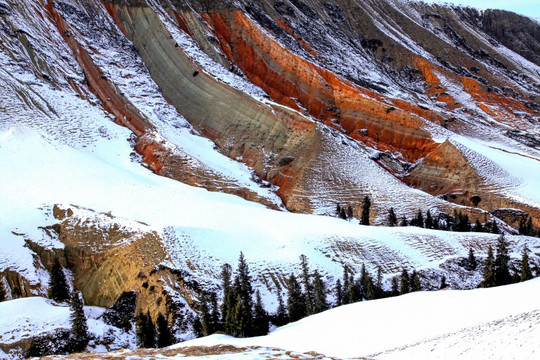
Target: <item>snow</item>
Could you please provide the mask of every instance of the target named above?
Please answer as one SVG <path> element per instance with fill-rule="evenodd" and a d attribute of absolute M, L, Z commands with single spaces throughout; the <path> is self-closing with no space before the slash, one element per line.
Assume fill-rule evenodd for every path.
<path fill-rule="evenodd" d="M 452 141 L 468 159 L 470 164 L 475 168 L 479 175 L 485 178 L 487 182 L 499 188 L 500 192 L 519 201 L 530 205 L 536 207 L 540 206 L 540 194 L 537 190 L 540 189 L 540 178 L 531 174 L 540 174 L 540 154 L 536 155 L 534 152 L 530 155 L 520 152 L 515 148 L 510 147 L 506 144 L 489 142 L 460 136 L 452 136 Z"/>
<path fill-rule="evenodd" d="M 528 282 L 495 288 L 457 291 L 419 292 L 397 297 L 345 305 L 282 327 L 263 337 L 239 339 L 223 335 L 214 335 L 179 344 L 172 347 L 211 346 L 219 344 L 230 344 L 238 347 L 255 346 L 272 347 L 301 352 L 315 351 L 327 355 L 341 358 L 364 357 L 379 359 L 536 359 L 539 342 L 540 328 L 538 321 L 540 314 L 540 306 L 535 296 L 540 290 L 540 278 Z"/>
<path fill-rule="evenodd" d="M 70 318 L 71 310 L 67 304 L 59 304 L 51 300 L 41 297 L 27 297 L 0 302 L 0 343 L 9 345 L 22 341 L 54 333 L 59 330 L 71 330 Z M 104 338 L 109 338 L 109 349 L 118 349 L 122 347 L 135 348 L 135 339 L 133 334 L 129 334 L 104 323 L 100 318 L 105 309 L 97 307 L 84 307 L 89 332 L 94 339 L 89 346 L 90 351 L 99 351 L 104 349 L 100 346 L 92 346 L 97 341 Z"/>
<path fill-rule="evenodd" d="M 7 344 L 11 344 L 30 337 L 51 332 L 58 329 L 70 329 L 69 319 L 70 311 L 69 307 L 63 306 L 55 306 L 52 301 L 39 297 L 29 297 L 7 301 L 0 303 L 0 319 L 3 319 L 0 323 L 0 342 Z"/>

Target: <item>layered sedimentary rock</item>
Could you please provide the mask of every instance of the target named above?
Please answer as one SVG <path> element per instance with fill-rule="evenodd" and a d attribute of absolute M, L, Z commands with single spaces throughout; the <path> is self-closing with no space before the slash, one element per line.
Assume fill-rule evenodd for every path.
<path fill-rule="evenodd" d="M 180 275 L 163 266 L 170 259 L 158 233 L 144 224 L 113 217 L 109 214 L 96 213 L 91 210 L 72 207 L 67 209 L 55 206 L 54 215 L 58 222 L 54 227 L 60 241 L 65 244 L 64 255 L 66 266 L 73 271 L 73 286 L 81 291 L 86 303 L 104 307 L 111 307 L 123 292 L 134 290 L 137 294 L 137 304 L 136 313 L 149 311 L 154 318 L 159 313 L 173 315 L 178 307 L 173 304 L 175 295 L 181 294 L 184 299 L 189 302 L 194 289 L 188 285 Z M 165 289 L 174 289 L 174 293 Z"/>

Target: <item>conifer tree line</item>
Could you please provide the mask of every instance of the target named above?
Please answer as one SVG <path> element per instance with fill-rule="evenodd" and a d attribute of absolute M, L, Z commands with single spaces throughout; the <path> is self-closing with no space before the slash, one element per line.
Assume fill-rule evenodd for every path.
<path fill-rule="evenodd" d="M 482 271 L 483 279 L 480 286 L 485 288 L 497 286 L 526 281 L 533 278 L 528 255 L 530 251 L 526 246 L 523 247 L 520 265 L 520 269 L 511 273 L 510 266 L 509 245 L 503 233 L 498 239 L 495 250 L 495 254 L 494 256 L 492 245 L 489 246 L 486 259 Z"/>
<path fill-rule="evenodd" d="M 363 199 L 362 205 L 362 209 L 360 217 L 360 225 L 370 225 L 370 215 L 371 201 L 370 197 L 366 195 Z M 350 220 L 354 217 L 353 213 L 353 209 L 351 205 L 341 206 L 341 204 L 337 204 L 336 211 L 337 216 L 342 219 L 346 220 Z"/>
<path fill-rule="evenodd" d="M 469 216 L 458 211 L 454 211 L 454 215 L 444 214 L 442 213 L 435 217 L 431 213 L 429 208 L 425 214 L 419 208 L 415 216 L 409 219 L 403 215 L 399 221 L 394 209 L 391 207 L 388 212 L 387 219 L 387 225 L 392 227 L 395 226 L 412 226 L 429 229 L 459 232 L 479 232 L 499 234 L 501 232 L 496 222 L 488 221 L 482 223 L 477 219 L 474 225 L 470 222 Z"/>

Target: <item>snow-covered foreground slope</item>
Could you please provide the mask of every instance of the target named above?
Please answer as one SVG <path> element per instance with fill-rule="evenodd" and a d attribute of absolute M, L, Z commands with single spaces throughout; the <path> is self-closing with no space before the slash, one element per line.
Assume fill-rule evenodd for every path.
<path fill-rule="evenodd" d="M 535 294 L 540 293 L 540 280 L 536 279 L 529 282 L 495 288 L 458 291 L 420 292 L 392 298 L 358 303 L 339 307 L 283 327 L 264 337 L 245 339 L 237 339 L 219 334 L 179 344 L 175 347 L 212 346 L 219 344 L 228 344 L 240 347 L 254 346 L 273 347 L 302 352 L 314 351 L 329 356 L 344 358 L 364 357 L 378 359 L 537 359 L 540 342 L 540 304 Z"/>
<path fill-rule="evenodd" d="M 71 309 L 65 304 L 59 305 L 50 300 L 40 297 L 29 297 L 6 301 L 0 304 L 0 340 L 2 344 L 12 345 L 20 342 L 29 341 L 37 337 L 52 334 L 59 334 L 58 331 L 69 331 L 71 327 L 70 321 Z M 85 307 L 85 313 L 90 334 L 96 340 L 108 337 L 114 340 L 112 346 L 118 348 L 135 345 L 135 337 L 116 328 L 106 324 L 100 319 L 104 309 L 94 307 Z M 18 359 L 23 357 L 16 352 L 5 353 L 0 348 L 0 359 Z M 95 350 L 102 351 L 107 349 L 99 345 Z M 89 347 L 93 348 L 93 340 Z"/>

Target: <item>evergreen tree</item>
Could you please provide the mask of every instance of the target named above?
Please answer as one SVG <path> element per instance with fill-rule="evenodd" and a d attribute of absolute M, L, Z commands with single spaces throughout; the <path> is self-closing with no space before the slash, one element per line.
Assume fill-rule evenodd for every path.
<path fill-rule="evenodd" d="M 444 274 L 441 279 L 440 289 L 442 290 L 443 289 L 447 288 L 448 286 L 446 282 L 446 278 Z"/>
<path fill-rule="evenodd" d="M 469 248 L 469 250 L 467 262 L 468 262 L 469 269 L 474 270 L 476 269 L 477 265 L 477 261 L 474 254 L 474 251 L 471 246 L 471 248 Z"/>
<path fill-rule="evenodd" d="M 214 325 L 212 321 L 211 313 L 208 306 L 208 297 L 205 293 L 201 296 L 201 300 L 199 308 L 200 317 L 202 328 L 202 332 L 203 336 L 207 336 L 213 334 L 214 330 Z"/>
<path fill-rule="evenodd" d="M 166 347 L 172 345 L 174 341 L 169 326 L 168 322 L 165 316 L 159 313 L 156 324 L 157 326 L 157 347 L 160 348 Z"/>
<path fill-rule="evenodd" d="M 398 282 L 397 277 L 393 277 L 392 280 L 391 291 L 391 295 L 394 296 L 398 296 L 399 294 Z"/>
<path fill-rule="evenodd" d="M 521 265 L 521 273 L 520 280 L 521 282 L 529 280 L 533 278 L 529 263 L 529 259 L 528 255 L 529 249 L 525 246 L 524 246 L 522 254 Z"/>
<path fill-rule="evenodd" d="M 348 304 L 352 302 L 352 299 L 351 286 L 347 267 L 345 266 L 344 265 L 343 282 L 343 291 L 342 304 Z"/>
<path fill-rule="evenodd" d="M 239 258 L 238 266 L 233 287 L 229 292 L 228 297 L 228 313 L 225 319 L 225 330 L 228 334 L 241 337 L 250 336 L 252 331 L 253 309 L 253 302 L 252 298 L 253 294 L 253 290 L 251 284 L 251 277 L 249 274 L 249 269 L 243 253 L 241 251 Z"/>
<path fill-rule="evenodd" d="M 362 288 L 360 282 L 361 281 L 354 281 L 354 279 L 353 275 L 350 275 L 349 281 L 350 287 L 350 291 L 349 295 L 350 295 L 349 303 L 352 303 L 357 302 L 362 300 Z"/>
<path fill-rule="evenodd" d="M 233 300 L 230 295 L 232 288 L 232 267 L 226 263 L 222 265 L 221 278 L 223 293 L 223 303 L 221 307 L 221 313 L 222 317 L 221 322 L 225 327 L 225 324 L 228 312 L 231 307 L 231 303 Z"/>
<path fill-rule="evenodd" d="M 396 226 L 398 222 L 397 217 L 393 208 L 392 206 L 389 211 L 387 220 L 388 224 L 388 226 L 392 227 Z"/>
<path fill-rule="evenodd" d="M 192 329 L 194 334 L 196 338 L 202 337 L 203 336 L 202 331 L 202 326 L 201 321 L 199 316 L 196 316 L 192 324 Z M 142 334 L 142 329 L 141 331 L 141 335 L 139 333 L 139 328 L 137 325 L 137 336 L 139 340 L 140 343 L 142 343 L 140 335 L 141 337 Z"/>
<path fill-rule="evenodd" d="M 416 270 L 413 270 L 411 277 L 411 281 L 410 288 L 411 292 L 421 291 L 421 284 L 418 273 L 417 274 Z"/>
<path fill-rule="evenodd" d="M 256 296 L 256 300 L 254 308 L 253 317 L 253 331 L 252 336 L 260 336 L 268 334 L 269 324 L 268 315 L 263 306 L 260 293 L 257 289 Z"/>
<path fill-rule="evenodd" d="M 146 348 L 155 348 L 156 346 L 156 331 L 155 326 L 150 315 L 149 310 L 148 310 L 145 318 L 146 318 L 147 325 L 146 323 L 147 334 L 146 338 L 147 344 Z"/>
<path fill-rule="evenodd" d="M 292 322 L 299 320 L 306 316 L 306 312 L 305 297 L 303 296 L 301 288 L 294 274 L 291 274 L 290 278 L 288 279 L 287 286 L 288 293 L 287 306 L 289 317 L 289 321 Z"/>
<path fill-rule="evenodd" d="M 286 324 L 288 320 L 288 316 L 286 307 L 285 307 L 281 293 L 278 288 L 278 306 L 274 322 L 276 326 L 281 326 Z"/>
<path fill-rule="evenodd" d="M 495 234 L 499 234 L 500 232 L 499 228 L 496 221 L 493 221 L 491 224 L 491 233 Z"/>
<path fill-rule="evenodd" d="M 490 245 L 488 249 L 487 257 L 483 268 L 483 280 L 481 284 L 481 287 L 488 288 L 488 287 L 492 287 L 496 285 L 496 281 L 494 265 L 493 251 L 491 245 Z"/>
<path fill-rule="evenodd" d="M 349 205 L 347 209 L 347 219 L 351 219 L 353 216 L 353 210 L 352 206 Z"/>
<path fill-rule="evenodd" d="M 55 258 L 51 273 L 49 284 L 49 297 L 54 300 L 59 302 L 68 300 L 70 297 L 69 288 L 62 268 L 57 258 Z"/>
<path fill-rule="evenodd" d="M 360 280 L 361 290 L 361 297 L 365 298 L 366 300 L 370 300 L 374 298 L 374 291 L 373 281 L 369 273 L 366 269 L 364 264 L 362 264 Z M 362 298 L 358 299 L 362 301 Z"/>
<path fill-rule="evenodd" d="M 217 302 L 217 297 L 215 293 L 211 292 L 209 297 L 209 301 L 210 319 L 212 326 L 212 333 L 215 332 L 223 330 L 223 328 L 222 324 L 220 320 L 221 318 L 218 305 Z"/>
<path fill-rule="evenodd" d="M 238 337 L 250 337 L 253 331 L 252 322 L 253 320 L 252 309 L 247 307 L 240 294 L 238 294 L 235 306 L 232 310 L 232 331 L 231 335 Z"/>
<path fill-rule="evenodd" d="M 382 298 L 384 294 L 384 291 L 382 287 L 382 270 L 380 266 L 379 265 L 377 271 L 377 275 L 376 282 L 374 288 L 374 298 L 377 299 Z"/>
<path fill-rule="evenodd" d="M 434 222 L 430 211 L 429 208 L 426 215 L 425 224 L 425 228 L 429 229 L 433 229 L 434 227 Z"/>
<path fill-rule="evenodd" d="M 496 250 L 496 254 L 495 258 L 494 267 L 496 281 L 496 285 L 505 285 L 511 283 L 511 277 L 509 269 L 509 262 L 510 258 L 508 254 L 508 244 L 503 233 L 498 239 Z"/>
<path fill-rule="evenodd" d="M 409 275 L 406 269 L 404 268 L 402 271 L 401 278 L 400 289 L 400 293 L 401 295 L 406 294 L 410 292 L 410 282 Z"/>
<path fill-rule="evenodd" d="M 338 202 L 336 209 L 336 213 L 338 217 L 341 217 L 341 207 L 339 203 Z"/>
<path fill-rule="evenodd" d="M 2 302 L 6 300 L 6 292 L 3 280 L 4 279 L 0 278 L 0 302 Z"/>
<path fill-rule="evenodd" d="M 314 290 L 314 294 L 313 313 L 318 313 L 327 310 L 329 307 L 327 299 L 327 293 L 326 286 L 318 270 L 315 270 L 314 275 L 314 280 L 313 284 Z"/>
<path fill-rule="evenodd" d="M 365 196 L 363 200 L 362 209 L 361 220 L 361 224 L 364 225 L 370 225 L 370 212 L 371 202 L 369 196 Z"/>
<path fill-rule="evenodd" d="M 336 282 L 335 290 L 336 298 L 336 306 L 339 306 L 343 305 L 343 291 L 340 279 L 338 278 Z"/>
<path fill-rule="evenodd" d="M 402 218 L 399 225 L 403 227 L 407 226 L 409 225 L 407 220 L 405 216 L 402 216 Z"/>
<path fill-rule="evenodd" d="M 471 229 L 470 222 L 469 218 L 467 214 L 462 214 L 461 212 L 457 211 L 454 213 L 455 223 L 453 227 L 453 231 L 462 232 L 469 232 Z"/>
<path fill-rule="evenodd" d="M 416 216 L 411 220 L 410 224 L 411 226 L 422 227 L 420 228 L 424 227 L 424 222 L 423 215 L 421 209 L 418 209 L 418 212 Z"/>
<path fill-rule="evenodd" d="M 81 294 L 77 291 L 73 291 L 71 298 L 71 302 L 70 306 L 71 310 L 70 320 L 71 326 L 71 338 L 74 350 L 77 351 L 81 351 L 85 349 L 87 344 L 88 344 L 89 338 L 87 321 L 84 313 L 83 302 Z"/>
<path fill-rule="evenodd" d="M 476 232 L 484 232 L 484 228 L 478 219 L 477 219 L 473 228 L 473 231 Z"/>
<path fill-rule="evenodd" d="M 305 300 L 306 306 L 306 313 L 309 315 L 313 314 L 314 294 L 313 285 L 310 279 L 309 268 L 307 257 L 304 255 L 300 256 L 302 273 L 301 278 L 302 276 L 302 282 L 304 289 Z"/>

